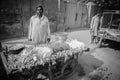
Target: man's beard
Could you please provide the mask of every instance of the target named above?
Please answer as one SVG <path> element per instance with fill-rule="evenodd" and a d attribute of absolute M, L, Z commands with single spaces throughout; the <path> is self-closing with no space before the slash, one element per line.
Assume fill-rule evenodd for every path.
<path fill-rule="evenodd" d="M 38 17 L 42 17 L 43 13 L 40 13 L 36 15 L 40 16 Z"/>

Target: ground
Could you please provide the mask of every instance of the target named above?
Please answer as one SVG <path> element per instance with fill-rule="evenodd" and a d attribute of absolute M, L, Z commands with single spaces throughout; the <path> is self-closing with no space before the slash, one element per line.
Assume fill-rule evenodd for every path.
<path fill-rule="evenodd" d="M 95 78 L 93 79 L 88 76 L 97 74 L 97 71 L 98 73 L 101 68 L 102 70 L 102 74 L 105 74 L 100 76 L 105 78 L 103 79 L 102 80 L 120 80 L 120 68 L 119 70 L 120 64 L 120 50 L 115 50 L 114 48 L 106 47 L 102 48 L 98 48 L 97 45 L 93 44 L 90 44 L 90 35 L 88 30 L 84 30 L 86 31 L 80 31 L 70 32 L 69 37 L 75 39 L 79 39 L 77 40 L 84 42 L 89 48 L 90 46 L 90 52 L 88 52 L 84 54 L 81 56 L 79 56 L 79 61 L 78 59 L 79 64 L 83 67 L 83 69 L 85 72 L 85 76 L 79 76 L 79 74 L 80 73 L 82 72 L 78 72 L 78 74 L 75 75 L 69 79 L 67 80 L 101 80 L 99 77 L 99 79 Z M 119 47 L 118 45 L 117 47 Z"/>
<path fill-rule="evenodd" d="M 88 48 L 89 46 L 90 50 L 89 52 L 85 52 L 83 55 L 79 55 L 78 61 L 79 63 L 79 65 L 78 65 L 75 73 L 72 73 L 74 74 L 65 80 L 120 80 L 120 68 L 119 70 L 120 66 L 120 50 L 117 50 L 113 48 L 107 47 L 100 48 L 96 46 L 98 45 L 92 44 L 90 44 L 90 35 L 89 30 L 75 30 L 73 31 L 69 31 L 65 33 L 67 33 L 67 37 L 71 39 L 76 39 L 80 41 L 85 43 Z M 27 38 L 23 38 L 21 39 L 17 39 L 3 42 L 6 43 L 10 43 L 23 42 L 23 43 L 27 41 Z M 62 34 L 64 33 L 60 33 L 58 34 Z M 119 47 L 118 45 L 117 47 Z"/>

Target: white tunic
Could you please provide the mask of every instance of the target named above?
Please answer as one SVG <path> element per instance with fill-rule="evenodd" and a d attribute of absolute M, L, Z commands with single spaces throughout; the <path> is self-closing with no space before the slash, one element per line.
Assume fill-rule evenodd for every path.
<path fill-rule="evenodd" d="M 97 36 L 99 27 L 100 25 L 100 17 L 99 17 L 96 15 L 92 17 L 91 24 L 90 24 L 92 32 L 92 35 Z"/>
<path fill-rule="evenodd" d="M 41 43 L 45 43 L 48 37 L 50 37 L 50 33 L 49 22 L 46 16 L 43 15 L 40 19 L 37 15 L 33 15 L 35 16 L 32 16 L 30 20 L 29 31 L 28 37 L 30 40 L 31 38 L 33 42 L 38 44 Z"/>

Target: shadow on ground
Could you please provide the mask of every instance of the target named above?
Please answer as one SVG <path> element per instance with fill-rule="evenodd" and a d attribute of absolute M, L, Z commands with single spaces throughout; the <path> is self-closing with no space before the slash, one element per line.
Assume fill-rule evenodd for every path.
<path fill-rule="evenodd" d="M 106 47 L 111 48 L 115 50 L 119 50 L 120 52 L 120 42 L 113 41 L 109 40 L 106 40 L 104 43 L 103 47 L 106 48 Z"/>
<path fill-rule="evenodd" d="M 93 57 L 95 56 L 93 56 L 88 53 L 89 54 L 83 54 L 81 57 L 80 55 L 78 60 L 79 64 L 77 67 L 77 70 L 76 70 L 78 73 L 78 75 L 80 78 L 90 74 L 91 73 L 101 67 L 104 63 L 101 61 L 95 58 Z M 89 79 L 91 80 L 96 80 L 94 79 Z M 96 76 L 97 75 L 93 76 L 96 77 Z M 88 79 L 84 79 L 87 80 L 88 80 Z M 99 80 L 98 78 L 97 80 Z"/>

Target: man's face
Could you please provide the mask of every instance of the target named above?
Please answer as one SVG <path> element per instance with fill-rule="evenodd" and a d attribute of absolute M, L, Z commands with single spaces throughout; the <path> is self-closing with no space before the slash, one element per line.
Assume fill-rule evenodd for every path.
<path fill-rule="evenodd" d="M 38 14 L 41 18 L 43 13 L 43 12 L 41 8 L 42 7 L 38 7 L 36 11 L 37 12 L 37 16 Z"/>

